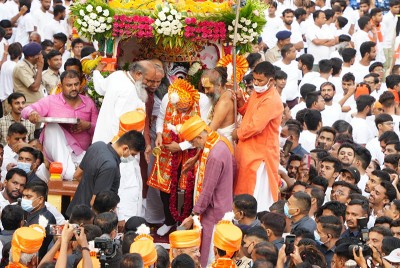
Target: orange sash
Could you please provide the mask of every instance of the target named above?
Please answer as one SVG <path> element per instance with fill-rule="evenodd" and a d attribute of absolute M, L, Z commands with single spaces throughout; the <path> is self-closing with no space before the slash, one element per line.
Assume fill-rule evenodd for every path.
<path fill-rule="evenodd" d="M 159 182 L 157 178 L 157 172 L 156 163 L 154 163 L 153 167 L 147 182 L 148 185 L 161 191 L 168 193 L 170 193 L 171 181 L 171 170 L 173 154 L 163 147 L 161 149 L 161 154 L 159 157 L 159 162 L 161 175 L 163 180 Z M 172 143 L 172 139 L 171 130 L 168 129 L 167 125 L 171 124 L 175 126 L 182 124 L 191 117 L 195 115 L 200 115 L 199 106 L 197 101 L 188 112 L 184 114 L 178 113 L 175 108 L 171 103 L 168 103 L 164 120 L 164 124 L 162 136 L 163 144 L 168 144 Z M 188 150 L 182 151 L 176 152 L 178 159 L 178 164 L 185 163 L 189 159 Z M 186 189 L 187 179 L 187 173 L 180 175 L 179 185 L 180 189 Z M 185 141 L 178 136 L 179 142 Z"/>
<path fill-rule="evenodd" d="M 208 135 L 208 137 L 204 148 L 200 159 L 199 171 L 198 171 L 196 179 L 196 183 L 194 191 L 194 203 L 195 205 L 202 191 L 203 184 L 206 165 L 207 160 L 210 152 L 217 142 L 221 140 L 227 145 L 231 153 L 233 154 L 233 148 L 231 144 L 226 138 L 226 137 L 220 135 L 216 132 L 215 131 L 211 131 Z"/>

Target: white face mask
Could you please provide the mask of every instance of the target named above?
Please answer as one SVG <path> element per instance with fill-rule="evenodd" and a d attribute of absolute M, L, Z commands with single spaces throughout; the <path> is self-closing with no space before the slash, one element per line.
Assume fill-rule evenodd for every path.
<path fill-rule="evenodd" d="M 266 85 L 262 86 L 258 86 L 254 85 L 254 91 L 258 93 L 262 93 L 268 90 L 270 86 L 270 82 L 272 78 L 270 78 L 267 83 Z"/>
<path fill-rule="evenodd" d="M 287 138 L 282 138 L 284 137 L 279 136 L 279 140 L 280 148 L 283 148 L 287 140 Z"/>

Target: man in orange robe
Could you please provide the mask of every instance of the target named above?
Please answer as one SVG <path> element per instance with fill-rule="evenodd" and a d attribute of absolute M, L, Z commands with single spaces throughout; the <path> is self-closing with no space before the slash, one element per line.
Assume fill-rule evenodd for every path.
<path fill-rule="evenodd" d="M 247 102 L 238 96 L 238 111 L 244 116 L 240 125 L 233 133 L 233 139 L 238 141 L 236 152 L 236 158 L 238 165 L 238 177 L 234 187 L 234 194 L 251 194 L 258 200 L 258 211 L 267 210 L 272 203 L 278 200 L 279 178 L 278 174 L 279 158 L 279 129 L 283 112 L 283 105 L 281 101 L 279 93 L 275 89 L 274 82 L 275 70 L 273 65 L 268 62 L 261 62 L 255 68 L 253 73 L 254 81 L 254 90 Z"/>

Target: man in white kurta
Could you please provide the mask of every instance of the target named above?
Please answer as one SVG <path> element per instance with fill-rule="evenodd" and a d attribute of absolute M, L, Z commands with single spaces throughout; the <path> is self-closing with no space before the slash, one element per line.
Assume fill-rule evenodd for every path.
<path fill-rule="evenodd" d="M 97 92 L 104 92 L 104 99 L 99 114 L 98 122 L 94 133 L 93 142 L 102 141 L 107 143 L 112 141 L 113 137 L 118 134 L 119 126 L 119 119 L 122 114 L 139 109 L 145 110 L 145 104 L 147 97 L 145 86 L 146 81 L 153 81 L 156 74 L 156 69 L 152 63 L 148 61 L 142 61 L 133 63 L 129 71 L 117 71 L 113 73 L 104 80 L 98 71 L 94 71 L 94 84 Z M 142 215 L 141 206 L 142 208 L 142 181 L 139 164 L 139 158 L 138 157 L 129 162 L 120 164 L 121 176 L 119 194 L 121 201 L 119 207 L 118 215 L 119 221 L 125 221 L 132 216 Z M 127 206 L 122 205 L 128 203 L 133 205 Z"/>

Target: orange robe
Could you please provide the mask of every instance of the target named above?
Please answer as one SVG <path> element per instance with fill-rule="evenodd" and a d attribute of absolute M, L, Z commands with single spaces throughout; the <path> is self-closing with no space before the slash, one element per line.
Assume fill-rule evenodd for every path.
<path fill-rule="evenodd" d="M 279 186 L 279 179 L 278 170 L 280 154 L 279 153 L 279 128 L 281 123 L 283 111 L 283 105 L 279 94 L 273 85 L 267 91 L 262 93 L 252 92 L 248 101 L 237 111 L 244 115 L 240 126 L 237 131 L 239 141 L 236 150 L 236 158 L 238 166 L 238 177 L 234 189 L 234 194 L 249 194 L 254 195 L 257 178 L 257 172 L 264 160 L 267 174 L 266 178 L 258 178 L 264 181 L 268 179 L 269 187 L 274 201 L 278 201 Z M 264 193 L 264 189 L 260 190 Z"/>

